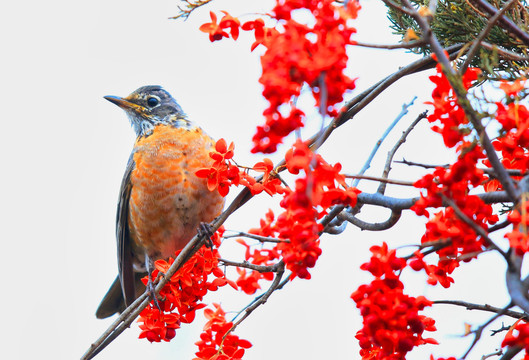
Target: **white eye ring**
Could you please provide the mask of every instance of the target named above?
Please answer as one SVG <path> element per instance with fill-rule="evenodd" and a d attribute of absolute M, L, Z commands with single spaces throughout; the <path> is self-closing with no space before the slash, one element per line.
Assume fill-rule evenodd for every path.
<path fill-rule="evenodd" d="M 153 108 L 159 105 L 160 103 L 160 99 L 158 97 L 150 95 L 147 99 L 147 105 L 149 108 Z"/>

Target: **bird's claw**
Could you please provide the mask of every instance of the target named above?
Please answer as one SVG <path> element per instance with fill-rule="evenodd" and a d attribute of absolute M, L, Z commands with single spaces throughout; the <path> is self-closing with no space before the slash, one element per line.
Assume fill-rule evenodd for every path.
<path fill-rule="evenodd" d="M 201 222 L 196 233 L 200 236 L 205 238 L 205 243 L 206 247 L 211 248 L 213 247 L 213 242 L 211 238 L 214 234 L 213 228 L 210 224 L 205 222 Z"/>
<path fill-rule="evenodd" d="M 162 310 L 156 295 L 155 288 L 155 282 L 152 280 L 150 274 L 148 277 L 148 281 L 146 286 L 146 290 L 148 294 L 151 298 L 154 304 L 162 314 Z M 160 275 L 164 277 L 165 276 L 162 272 L 157 275 L 156 281 Z"/>

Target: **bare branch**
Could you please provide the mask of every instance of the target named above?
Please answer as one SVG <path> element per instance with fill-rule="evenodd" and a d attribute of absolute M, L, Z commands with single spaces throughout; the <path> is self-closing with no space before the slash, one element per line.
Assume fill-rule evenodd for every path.
<path fill-rule="evenodd" d="M 388 153 L 382 176 L 382 177 L 387 179 L 391 170 L 391 164 L 393 160 L 395 154 L 402 144 L 404 144 L 408 136 L 418 123 L 427 116 L 427 111 L 425 111 L 419 115 L 402 134 L 402 135 L 395 145 Z M 382 181 L 377 191 L 379 193 L 384 194 L 386 187 L 386 183 Z"/>
<path fill-rule="evenodd" d="M 402 110 L 393 121 L 386 129 L 375 145 L 362 168 L 359 173 L 359 175 L 363 175 L 368 170 L 373 159 L 376 154 L 382 143 L 387 137 L 391 131 L 397 124 L 402 118 L 402 117 L 408 113 L 408 107 L 412 106 L 417 97 L 415 96 L 410 102 L 410 103 L 402 105 Z M 355 187 L 359 184 L 359 177 L 353 182 L 352 186 Z"/>
<path fill-rule="evenodd" d="M 278 264 L 278 270 L 275 277 L 273 282 L 269 288 L 264 294 L 260 296 L 250 305 L 240 312 L 244 311 L 244 315 L 236 322 L 234 323 L 232 327 L 224 336 L 224 338 L 230 333 L 234 331 L 236 327 L 250 315 L 254 310 L 260 306 L 265 304 L 272 293 L 276 290 L 281 289 L 288 280 L 288 276 L 282 284 L 281 282 L 284 272 L 284 264 L 281 260 Z M 240 313 L 235 316 L 235 318 L 238 317 Z"/>
<path fill-rule="evenodd" d="M 363 230 L 376 231 L 380 231 L 389 229 L 397 223 L 401 216 L 401 210 L 392 210 L 390 217 L 386 221 L 379 223 L 369 223 L 364 221 L 357 218 L 353 215 L 347 212 L 342 211 L 338 216 L 339 220 L 344 220 L 349 222 Z"/>
<path fill-rule="evenodd" d="M 399 198 L 391 197 L 377 193 L 369 193 L 363 192 L 359 194 L 358 193 L 357 202 L 363 204 L 375 205 L 384 207 L 395 210 L 402 210 L 411 208 L 419 198 L 418 197 L 412 198 Z M 497 191 L 495 192 L 490 192 L 476 195 L 486 203 L 512 202 L 504 191 Z"/>
<path fill-rule="evenodd" d="M 444 168 L 448 168 L 451 166 L 448 164 L 439 165 L 433 164 L 428 164 L 420 163 L 409 161 L 403 158 L 401 161 L 395 161 L 395 163 L 399 163 L 410 166 L 414 166 L 421 167 L 427 169 L 434 169 L 439 167 Z M 523 176 L 526 175 L 519 170 L 515 169 L 505 169 L 507 173 L 511 176 Z M 492 177 L 496 178 L 495 172 L 493 168 L 477 168 Z"/>
<path fill-rule="evenodd" d="M 496 351 L 496 352 L 484 355 L 481 358 L 481 360 L 485 360 L 495 356 L 501 356 L 503 354 L 503 350 L 501 348 Z"/>
<path fill-rule="evenodd" d="M 455 300 L 436 300 L 432 302 L 435 304 L 443 304 L 454 305 L 464 307 L 468 310 L 479 310 L 483 311 L 490 312 L 507 316 L 517 319 L 529 320 L 529 316 L 525 313 L 509 310 L 504 309 L 506 308 L 500 308 L 485 304 L 484 305 L 471 303 L 463 301 Z"/>
<path fill-rule="evenodd" d="M 375 44 L 367 43 L 356 41 L 355 40 L 354 45 L 371 48 L 386 49 L 411 49 L 416 47 L 420 47 L 426 45 L 426 42 L 423 40 L 416 40 L 418 41 L 413 41 L 405 43 L 393 44 Z"/>
<path fill-rule="evenodd" d="M 397 10 L 410 16 L 413 16 L 413 11 L 411 11 L 406 7 L 401 6 L 391 0 L 383 0 L 384 3 L 389 6 Z"/>
<path fill-rule="evenodd" d="M 243 237 L 251 238 L 252 239 L 257 240 L 262 243 L 266 242 L 275 243 L 287 243 L 291 242 L 287 239 L 280 239 L 271 237 L 267 237 L 239 231 L 232 235 L 224 235 L 223 238 L 228 239 L 228 238 Z"/>
<path fill-rule="evenodd" d="M 462 359 L 466 359 L 466 358 L 480 339 L 485 328 L 489 326 L 490 324 L 503 315 L 504 315 L 504 311 L 506 311 L 514 305 L 511 303 L 504 308 L 498 313 L 497 313 L 492 317 L 485 323 L 478 328 L 478 329 L 474 331 L 475 336 L 474 339 L 469 348 L 463 356 Z"/>
<path fill-rule="evenodd" d="M 451 165 L 447 164 L 441 165 L 430 164 L 426 164 L 409 161 L 403 158 L 401 161 L 395 161 L 395 163 L 400 163 L 405 165 L 412 166 L 421 167 L 427 169 L 434 169 L 439 167 L 446 168 L 447 168 Z"/>
<path fill-rule="evenodd" d="M 512 224 L 510 221 L 506 220 L 504 221 L 496 224 L 488 228 L 490 229 L 487 230 L 489 234 L 490 233 L 500 230 Z"/>
<path fill-rule="evenodd" d="M 271 265 L 270 266 L 258 265 L 252 264 L 246 261 L 242 262 L 235 262 L 228 260 L 220 258 L 219 260 L 223 265 L 239 267 L 246 268 L 262 273 L 271 272 L 278 272 L 283 267 L 277 264 Z"/>
<path fill-rule="evenodd" d="M 349 175 L 345 174 L 344 176 L 347 178 L 362 179 L 380 182 L 386 184 L 390 184 L 406 186 L 413 186 L 414 182 L 398 180 L 372 176 L 358 175 Z"/>

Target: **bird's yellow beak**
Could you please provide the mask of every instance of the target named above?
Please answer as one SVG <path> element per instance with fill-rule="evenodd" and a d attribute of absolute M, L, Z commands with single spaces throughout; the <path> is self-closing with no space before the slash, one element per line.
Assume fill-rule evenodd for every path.
<path fill-rule="evenodd" d="M 143 113 L 145 109 L 144 108 L 143 106 L 136 104 L 131 102 L 125 98 L 123 98 L 116 96 L 104 96 L 105 99 L 115 104 L 121 108 L 127 111 L 131 110 L 138 113 Z"/>

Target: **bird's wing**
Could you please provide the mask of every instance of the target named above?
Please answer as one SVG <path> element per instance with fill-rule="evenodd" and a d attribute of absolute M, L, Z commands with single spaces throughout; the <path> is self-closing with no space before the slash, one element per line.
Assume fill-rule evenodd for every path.
<path fill-rule="evenodd" d="M 131 238 L 129 226 L 129 203 L 132 189 L 131 174 L 135 167 L 135 163 L 133 159 L 133 155 L 131 153 L 122 182 L 119 197 L 116 222 L 118 261 L 120 282 L 126 306 L 128 306 L 136 299 L 135 288 L 135 284 L 133 268 L 133 263 Z"/>

